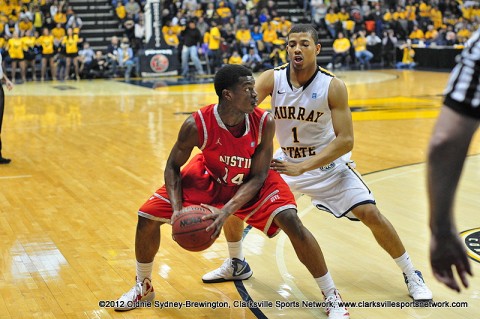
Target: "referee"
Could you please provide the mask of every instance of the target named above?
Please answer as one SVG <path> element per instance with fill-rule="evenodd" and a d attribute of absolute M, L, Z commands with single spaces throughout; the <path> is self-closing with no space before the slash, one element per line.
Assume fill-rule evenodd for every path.
<path fill-rule="evenodd" d="M 2 147 L 1 134 L 2 126 L 4 111 L 5 97 L 3 87 L 4 86 L 0 85 L 0 164 L 7 164 L 11 162 L 11 159 L 5 158 L 2 155 Z M 4 83 L 5 83 L 6 86 L 8 90 L 14 89 L 13 88 L 13 84 L 4 73 L 3 71 L 2 60 L 2 56 L 0 53 L 0 81 Z"/>

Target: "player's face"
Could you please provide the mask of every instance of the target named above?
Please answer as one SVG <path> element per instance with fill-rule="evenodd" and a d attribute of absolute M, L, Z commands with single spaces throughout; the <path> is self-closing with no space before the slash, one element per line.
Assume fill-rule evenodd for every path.
<path fill-rule="evenodd" d="M 258 102 L 257 93 L 254 88 L 255 84 L 255 80 L 254 80 L 253 76 L 247 76 L 245 77 L 241 77 L 239 83 L 232 92 L 234 93 L 233 98 L 234 104 L 236 105 L 238 110 L 245 113 L 249 113 L 253 112 L 253 111 L 256 106 Z"/>
<path fill-rule="evenodd" d="M 316 68 L 316 57 L 320 50 L 320 44 L 315 43 L 313 37 L 308 33 L 291 33 L 288 38 L 287 48 L 287 52 L 292 65 L 294 69 L 301 70 L 312 66 L 313 64 Z"/>

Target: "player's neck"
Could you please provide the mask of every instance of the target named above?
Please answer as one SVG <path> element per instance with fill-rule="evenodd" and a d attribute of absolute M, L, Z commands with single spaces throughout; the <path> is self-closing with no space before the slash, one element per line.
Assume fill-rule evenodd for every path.
<path fill-rule="evenodd" d="M 293 85 L 301 87 L 307 83 L 315 73 L 316 71 L 317 65 L 314 65 L 316 66 L 306 69 L 308 68 L 301 70 L 297 70 L 293 68 L 291 68 L 290 75 L 290 80 Z"/>

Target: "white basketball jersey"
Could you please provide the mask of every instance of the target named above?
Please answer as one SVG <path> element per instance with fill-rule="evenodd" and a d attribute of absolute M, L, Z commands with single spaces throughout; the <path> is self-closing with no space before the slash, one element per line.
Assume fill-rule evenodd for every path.
<path fill-rule="evenodd" d="M 290 162 L 301 162 L 317 154 L 335 139 L 335 135 L 332 123 L 331 113 L 328 102 L 328 92 L 331 81 L 334 75 L 319 66 L 317 71 L 305 85 L 299 88 L 294 87 L 290 81 L 290 66 L 287 64 L 274 69 L 274 88 L 272 94 L 272 107 L 276 124 L 276 136 L 284 153 Z M 350 153 L 348 153 L 335 161 L 348 162 L 350 158 Z M 331 166 L 336 166 L 332 162 Z M 333 167 L 324 167 L 327 169 Z"/>

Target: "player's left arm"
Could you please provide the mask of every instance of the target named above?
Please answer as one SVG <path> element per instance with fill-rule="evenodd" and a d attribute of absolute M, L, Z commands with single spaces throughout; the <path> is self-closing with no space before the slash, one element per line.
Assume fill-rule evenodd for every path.
<path fill-rule="evenodd" d="M 208 208 L 214 213 L 207 218 L 215 219 L 214 223 L 207 228 L 208 231 L 213 228 L 217 228 L 212 237 L 218 237 L 222 227 L 226 219 L 251 200 L 258 192 L 264 183 L 267 177 L 269 169 L 269 165 L 273 155 L 273 140 L 275 132 L 275 123 L 270 113 L 267 117 L 260 144 L 258 145 L 252 158 L 250 173 L 249 178 L 245 183 L 241 185 L 235 195 L 221 208 L 220 212 L 216 209 L 208 205 L 202 205 Z"/>
<path fill-rule="evenodd" d="M 330 85 L 328 95 L 328 101 L 331 112 L 333 126 L 336 137 L 333 141 L 318 154 L 309 158 L 301 163 L 296 164 L 273 159 L 271 167 L 280 173 L 292 176 L 297 176 L 311 170 L 316 169 L 329 164 L 341 156 L 352 150 L 354 141 L 353 127 L 351 113 L 348 104 L 348 94 L 345 84 L 337 78 L 333 78 Z"/>

